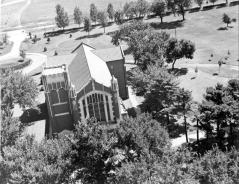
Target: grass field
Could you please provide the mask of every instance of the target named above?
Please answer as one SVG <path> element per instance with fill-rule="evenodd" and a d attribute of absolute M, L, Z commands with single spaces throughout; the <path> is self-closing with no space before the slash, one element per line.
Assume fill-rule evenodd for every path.
<path fill-rule="evenodd" d="M 0 18 L 1 23 L 0 27 L 11 27 L 18 26 L 19 20 L 19 15 L 21 12 L 21 8 L 27 3 L 23 1 L 21 2 L 20 2 L 10 6 L 6 6 L 2 8 L 1 9 L 0 14 L 1 12 Z"/>
<path fill-rule="evenodd" d="M 72 15 L 74 10 L 75 6 L 78 6 L 85 15 L 89 13 L 90 5 L 91 3 L 95 3 L 95 4 L 99 10 L 106 10 L 108 3 L 112 3 L 115 9 L 123 8 L 125 2 L 128 2 L 129 0 L 77 0 L 32 0 L 31 4 L 30 5 L 22 15 L 21 19 L 22 23 L 22 24 L 35 22 L 44 21 L 53 21 L 54 23 L 55 11 L 55 7 L 57 4 L 61 4 L 65 9 L 68 13 L 70 15 Z"/>

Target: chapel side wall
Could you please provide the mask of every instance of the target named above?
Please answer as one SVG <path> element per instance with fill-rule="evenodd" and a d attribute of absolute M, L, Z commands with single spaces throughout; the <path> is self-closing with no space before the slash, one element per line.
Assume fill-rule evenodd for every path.
<path fill-rule="evenodd" d="M 126 78 L 126 69 L 124 65 L 125 61 L 124 59 L 120 59 L 122 60 L 111 61 L 107 62 L 107 65 L 112 76 L 113 74 L 118 81 L 119 89 L 119 93 L 120 97 L 124 100 L 128 98 L 128 92 Z"/>

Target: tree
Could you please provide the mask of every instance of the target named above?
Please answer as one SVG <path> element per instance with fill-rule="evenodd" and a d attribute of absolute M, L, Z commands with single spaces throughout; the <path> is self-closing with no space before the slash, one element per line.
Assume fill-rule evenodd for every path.
<path fill-rule="evenodd" d="M 126 17 L 129 19 L 130 17 L 131 19 L 130 6 L 130 5 L 127 1 L 124 5 L 123 9 L 123 13 L 125 16 Z"/>
<path fill-rule="evenodd" d="M 208 0 L 212 3 L 213 3 L 214 6 L 214 3 L 218 0 Z"/>
<path fill-rule="evenodd" d="M 4 111 L 2 111 L 1 124 L 1 154 L 2 152 L 2 148 L 7 147 L 5 146 L 10 146 L 14 145 L 16 140 L 20 137 L 24 127 L 21 123 L 18 118 L 16 118 L 12 117 L 12 112 L 9 112 L 5 113 L 6 111 L 6 109 L 4 113 Z M 10 110 L 9 108 L 8 111 Z"/>
<path fill-rule="evenodd" d="M 84 20 L 84 29 L 87 33 L 88 31 L 88 36 L 89 34 L 89 33 L 91 30 L 91 22 L 89 18 L 87 17 L 85 17 Z"/>
<path fill-rule="evenodd" d="M 172 38 L 170 39 L 169 39 L 167 44 L 166 46 L 165 55 L 167 64 L 168 63 L 172 63 L 172 69 L 174 69 L 175 62 L 179 59 L 183 58 L 192 59 L 195 51 L 195 45 L 191 41 L 182 39 L 183 40 L 178 41 L 176 38 Z"/>
<path fill-rule="evenodd" d="M 124 20 L 123 17 L 123 12 L 121 10 L 117 10 L 114 15 L 115 23 L 119 25 L 120 24 L 122 24 Z"/>
<path fill-rule="evenodd" d="M 20 50 L 20 56 L 21 56 L 24 61 L 26 57 L 26 53 L 25 50 Z"/>
<path fill-rule="evenodd" d="M 135 18 L 139 17 L 139 10 L 137 6 L 137 2 L 133 1 L 130 1 L 129 3 L 129 7 L 127 11 L 129 15 L 130 18 L 137 17 Z"/>
<path fill-rule="evenodd" d="M 10 146 L 4 147 L 3 152 L 3 159 L 0 165 L 4 165 L 6 167 L 1 167 L 1 173 L 5 173 L 5 175 L 0 177 L 2 180 L 5 179 L 6 183 L 63 183 L 68 183 L 69 177 L 71 173 L 69 173 L 70 168 L 69 161 L 70 156 L 69 155 L 71 148 L 71 144 L 67 138 L 63 138 L 55 139 L 44 140 L 39 143 L 31 136 L 19 138 L 14 145 Z"/>
<path fill-rule="evenodd" d="M 107 11 L 109 19 L 113 20 L 114 16 L 114 9 L 112 3 L 109 3 L 107 9 Z"/>
<path fill-rule="evenodd" d="M 222 60 L 220 60 L 218 62 L 219 68 L 219 72 L 220 74 L 220 70 L 223 63 Z"/>
<path fill-rule="evenodd" d="M 139 14 L 139 17 L 144 17 L 148 11 L 149 9 L 149 3 L 145 0 L 138 0 L 136 4 L 136 8 Z"/>
<path fill-rule="evenodd" d="M 75 7 L 74 12 L 74 22 L 80 26 L 83 20 L 82 13 L 79 8 L 80 7 Z"/>
<path fill-rule="evenodd" d="M 165 2 L 162 0 L 154 0 L 154 2 L 152 4 L 151 9 L 154 14 L 155 12 L 155 15 L 160 17 L 161 21 L 161 23 L 163 22 L 163 18 L 165 14 L 166 6 Z"/>
<path fill-rule="evenodd" d="M 188 115 L 190 110 L 191 110 L 191 105 L 190 107 L 192 100 L 191 92 L 187 90 L 186 90 L 183 88 L 179 88 L 176 92 L 176 106 L 175 104 L 176 108 L 176 112 L 177 110 L 179 114 L 183 116 L 184 120 L 185 133 L 186 139 L 186 143 L 188 143 L 188 139 L 187 128 L 188 130 L 187 115 Z"/>
<path fill-rule="evenodd" d="M 136 94 L 136 95 L 143 96 L 145 100 L 143 102 L 140 106 L 141 110 L 144 112 L 152 113 L 153 117 L 157 119 L 161 123 L 166 126 L 165 123 L 170 124 L 170 115 L 172 111 L 175 107 L 174 108 L 175 98 L 175 93 L 178 87 L 178 83 L 173 74 L 168 73 L 167 69 L 163 67 L 156 64 L 157 65 L 149 65 L 145 71 L 143 71 L 139 68 L 135 68 L 129 75 L 129 83 L 132 87 Z"/>
<path fill-rule="evenodd" d="M 183 18 L 184 21 L 185 19 L 185 10 L 186 8 L 190 8 L 192 4 L 192 1 L 190 0 L 174 0 L 176 7 L 177 10 L 179 14 L 181 14 Z"/>
<path fill-rule="evenodd" d="M 200 8 L 202 8 L 202 3 L 203 5 L 204 0 L 195 0 L 196 4 L 197 3 Z"/>
<path fill-rule="evenodd" d="M 62 5 L 57 4 L 56 7 L 56 12 L 57 16 L 55 18 L 56 23 L 59 28 L 63 28 L 63 31 L 65 27 L 69 25 L 69 20 L 67 12 L 65 12 L 63 7 L 60 6 Z"/>
<path fill-rule="evenodd" d="M 105 28 L 108 24 L 108 21 L 106 12 L 98 12 L 97 19 L 98 17 L 98 22 L 101 24 L 104 29 L 104 34 L 105 32 Z"/>
<path fill-rule="evenodd" d="M 231 23 L 231 19 L 228 15 L 224 13 L 222 19 L 223 23 L 227 24 L 227 28 L 229 23 L 230 24 Z"/>
<path fill-rule="evenodd" d="M 94 22 L 95 22 L 96 25 L 98 11 L 97 10 L 97 9 L 94 3 L 93 2 L 90 6 L 90 19 Z"/>
<path fill-rule="evenodd" d="M 33 79 L 30 76 L 24 75 L 20 72 L 8 71 L 4 73 L 3 73 L 0 79 L 2 89 L 2 94 L 1 98 L 2 102 L 2 109 L 13 109 L 15 104 L 19 104 L 19 106 L 23 108 L 28 107 L 35 107 L 35 100 L 38 95 L 39 91 L 38 90 L 37 85 Z"/>
<path fill-rule="evenodd" d="M 227 119 L 229 113 L 229 109 L 227 105 L 225 104 L 223 98 L 224 100 L 226 96 L 224 87 L 220 84 L 217 84 L 215 88 L 211 87 L 207 88 L 206 90 L 206 94 L 204 95 L 204 99 L 205 99 L 200 106 L 201 122 L 202 122 L 201 126 L 203 130 L 205 130 L 207 134 L 207 136 L 213 136 L 214 124 L 216 128 L 216 130 L 215 131 L 217 135 L 217 139 L 220 143 L 220 141 L 223 137 L 222 136 L 222 127 L 224 123 Z"/>
<path fill-rule="evenodd" d="M 149 24 L 144 23 L 141 21 L 139 21 L 133 20 L 132 23 L 130 23 L 124 24 L 120 26 L 119 31 L 116 31 L 117 34 L 114 34 L 112 37 L 112 43 L 118 43 L 120 39 L 121 40 L 129 40 L 133 31 L 138 31 L 143 30 L 150 29 L 150 28 Z"/>
<path fill-rule="evenodd" d="M 147 66 L 153 64 L 158 64 L 162 67 L 164 63 L 163 56 L 164 48 L 166 43 L 169 38 L 168 34 L 164 32 L 154 32 L 149 29 L 147 30 L 137 31 L 133 31 L 130 36 L 130 38 L 127 42 L 129 47 L 129 51 L 131 51 L 135 60 L 135 63 L 143 70 L 147 69 Z"/>

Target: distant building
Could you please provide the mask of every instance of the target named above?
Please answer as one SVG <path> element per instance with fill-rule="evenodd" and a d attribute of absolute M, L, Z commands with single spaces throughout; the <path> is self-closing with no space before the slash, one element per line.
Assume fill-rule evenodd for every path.
<path fill-rule="evenodd" d="M 123 52 L 120 47 L 109 49 L 96 50 L 92 47 L 82 43 L 71 54 L 62 56 L 56 56 L 48 60 L 47 64 L 42 73 L 42 80 L 44 87 L 49 117 L 49 125 L 48 129 L 49 134 L 58 133 L 66 129 L 71 131 L 74 127 L 74 123 L 85 120 L 89 118 L 94 117 L 97 121 L 110 123 L 111 122 L 116 122 L 127 114 L 122 105 L 122 99 L 128 99 L 128 91 L 126 85 L 126 73 L 124 65 L 125 61 Z"/>

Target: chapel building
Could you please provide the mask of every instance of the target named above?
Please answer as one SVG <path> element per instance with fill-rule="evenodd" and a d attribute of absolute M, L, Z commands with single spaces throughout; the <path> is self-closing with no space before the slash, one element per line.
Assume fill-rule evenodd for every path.
<path fill-rule="evenodd" d="M 56 56 L 49 58 L 42 74 L 42 80 L 44 88 L 49 118 L 47 127 L 49 134 L 59 133 L 64 130 L 72 130 L 78 121 L 84 121 L 89 118 L 94 118 L 99 122 L 113 123 L 117 122 L 127 115 L 127 113 L 122 104 L 122 99 L 124 100 L 128 98 L 128 92 L 126 84 L 125 58 L 121 47 L 97 50 L 89 45 L 82 43 L 68 55 Z"/>

